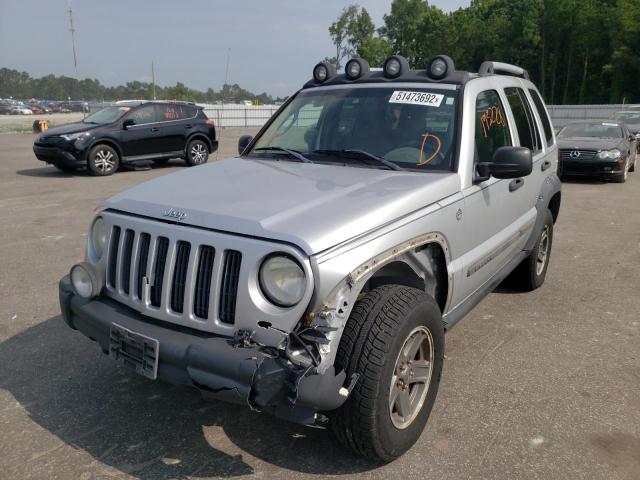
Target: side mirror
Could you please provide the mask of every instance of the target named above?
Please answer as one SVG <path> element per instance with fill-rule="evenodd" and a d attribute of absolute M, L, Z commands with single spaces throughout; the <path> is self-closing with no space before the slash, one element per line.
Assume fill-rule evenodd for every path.
<path fill-rule="evenodd" d="M 485 180 L 492 176 L 499 179 L 507 179 L 518 178 L 529 175 L 532 171 L 532 154 L 531 150 L 525 147 L 500 147 L 495 151 L 492 161 L 478 164 L 478 180 Z"/>
<path fill-rule="evenodd" d="M 239 138 L 238 143 L 238 155 L 242 155 L 244 151 L 254 138 L 250 135 L 244 135 Z"/>
<path fill-rule="evenodd" d="M 124 120 L 122 125 L 125 130 L 134 125 L 135 125 L 135 120 L 130 118 Z"/>

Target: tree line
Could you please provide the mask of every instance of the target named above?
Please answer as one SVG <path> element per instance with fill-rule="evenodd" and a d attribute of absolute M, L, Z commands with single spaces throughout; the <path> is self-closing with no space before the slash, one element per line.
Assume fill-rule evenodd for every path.
<path fill-rule="evenodd" d="M 0 68 L 0 98 L 64 100 L 108 101 L 132 99 L 149 100 L 153 99 L 154 88 L 152 84 L 147 82 L 134 81 L 128 82 L 124 85 L 108 87 L 102 84 L 97 80 L 88 78 L 80 80 L 66 76 L 47 75 L 40 78 L 32 78 L 28 73 L 6 68 Z M 155 95 L 156 99 L 194 101 L 199 103 L 234 102 L 253 101 L 257 99 L 261 104 L 271 104 L 281 99 L 275 99 L 266 93 L 256 94 L 242 88 L 236 84 L 232 85 L 226 84 L 218 92 L 210 88 L 205 91 L 194 90 L 177 81 L 176 85 L 167 87 L 155 86 Z"/>
<path fill-rule="evenodd" d="M 429 59 L 439 54 L 447 54 L 453 58 L 457 69 L 475 71 L 484 60 L 493 60 L 516 64 L 526 69 L 549 104 L 640 103 L 640 0 L 472 0 L 470 6 L 447 13 L 423 0 L 393 0 L 389 13 L 383 16 L 383 25 L 376 27 L 366 9 L 354 4 L 344 9 L 338 18 L 328 29 L 335 47 L 335 56 L 327 59 L 341 67 L 348 57 L 359 56 L 378 68 L 390 54 L 399 54 L 408 58 L 413 68 L 424 68 Z"/>

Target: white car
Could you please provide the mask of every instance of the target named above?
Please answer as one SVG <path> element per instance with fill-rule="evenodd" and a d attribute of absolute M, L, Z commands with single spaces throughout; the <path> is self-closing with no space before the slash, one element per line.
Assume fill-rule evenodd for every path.
<path fill-rule="evenodd" d="M 11 114 L 18 115 L 32 115 L 33 111 L 25 106 L 21 105 L 17 105 L 13 107 L 12 107 L 10 111 Z"/>

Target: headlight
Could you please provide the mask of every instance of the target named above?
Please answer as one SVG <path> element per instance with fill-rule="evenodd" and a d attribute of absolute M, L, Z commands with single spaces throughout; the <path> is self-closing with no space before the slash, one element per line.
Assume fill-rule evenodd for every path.
<path fill-rule="evenodd" d="M 94 257 L 96 261 L 100 260 L 106 247 L 106 240 L 107 234 L 105 225 L 102 217 L 97 217 L 94 222 L 91 228 L 90 237 L 90 252 L 92 252 Z"/>
<path fill-rule="evenodd" d="M 274 255 L 267 258 L 263 263 L 260 269 L 259 276 L 259 280 L 260 286 L 265 296 L 273 303 L 282 307 L 290 307 L 299 303 L 303 296 L 305 291 L 306 281 L 305 274 L 302 268 L 293 258 L 283 255 Z"/>
<path fill-rule="evenodd" d="M 71 141 L 86 137 L 90 135 L 90 132 L 86 131 L 85 132 L 81 132 L 72 134 L 65 135 L 61 135 L 61 137 L 68 141 Z"/>
<path fill-rule="evenodd" d="M 611 159 L 611 160 L 619 158 L 621 155 L 621 151 L 618 149 L 613 148 L 615 149 L 609 150 L 603 150 L 598 153 L 598 158 L 608 160 L 606 159 Z"/>
<path fill-rule="evenodd" d="M 101 287 L 98 276 L 94 270 L 92 265 L 84 262 L 72 266 L 70 273 L 71 282 L 74 292 L 80 297 L 88 299 L 96 296 L 100 293 Z"/>

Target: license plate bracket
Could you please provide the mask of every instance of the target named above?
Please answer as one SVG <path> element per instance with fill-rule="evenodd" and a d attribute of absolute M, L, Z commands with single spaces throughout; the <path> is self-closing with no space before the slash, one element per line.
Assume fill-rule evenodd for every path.
<path fill-rule="evenodd" d="M 139 374 L 150 379 L 155 380 L 157 376 L 159 353 L 159 341 L 141 334 L 132 331 L 113 322 L 110 331 L 110 335 L 109 356 L 116 361 L 134 370 Z"/>

